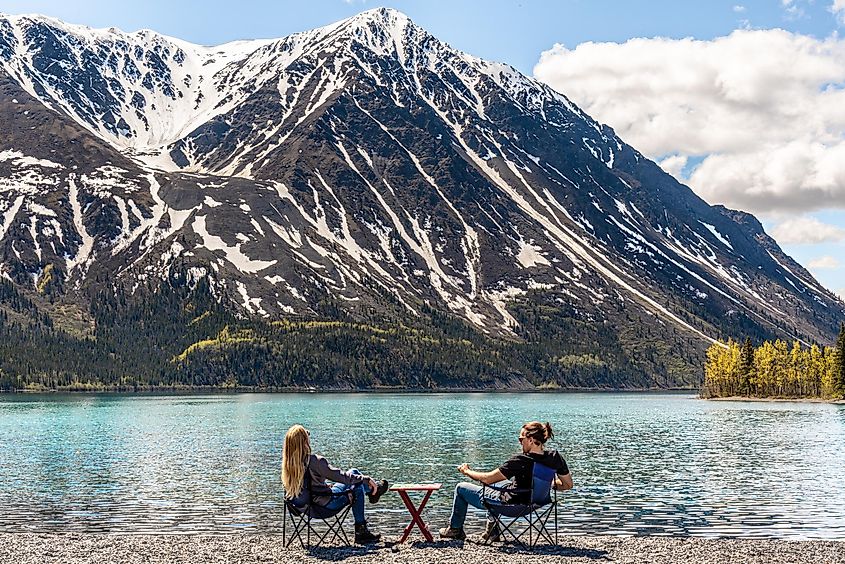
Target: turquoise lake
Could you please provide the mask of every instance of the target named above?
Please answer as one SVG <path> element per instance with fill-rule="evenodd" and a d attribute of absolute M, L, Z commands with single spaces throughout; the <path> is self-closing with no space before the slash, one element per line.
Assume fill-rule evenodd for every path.
<path fill-rule="evenodd" d="M 393 482 L 443 482 L 423 515 L 433 529 L 446 523 L 455 484 L 462 478 L 454 468 L 463 461 L 483 470 L 492 469 L 520 448 L 516 439 L 523 421 L 551 421 L 557 436 L 549 445 L 560 450 L 571 469 L 576 489 L 558 496 L 561 531 L 568 534 L 671 535 L 845 539 L 845 406 L 803 403 L 707 402 L 686 393 L 595 393 L 479 394 L 13 395 L 0 396 L 0 531 L 101 531 L 119 533 L 180 533 L 281 532 L 280 469 L 283 432 L 295 422 L 310 428 L 314 449 L 342 467 L 353 467 Z M 378 505 L 367 505 L 368 516 L 381 533 L 398 533 L 407 516 L 398 496 L 389 492 Z M 475 513 L 467 528 L 481 528 L 481 513 Z"/>

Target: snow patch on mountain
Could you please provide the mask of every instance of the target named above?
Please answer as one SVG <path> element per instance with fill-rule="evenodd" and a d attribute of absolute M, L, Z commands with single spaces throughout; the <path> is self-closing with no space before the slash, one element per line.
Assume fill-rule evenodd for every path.
<path fill-rule="evenodd" d="M 222 251 L 227 261 L 231 264 L 238 270 L 243 273 L 251 274 L 260 272 L 275 264 L 277 260 L 266 261 L 250 259 L 241 249 L 242 243 L 238 243 L 234 245 L 229 245 L 220 237 L 209 233 L 206 226 L 206 215 L 198 215 L 194 220 L 192 224 L 192 228 L 195 233 L 200 236 L 202 242 L 200 246 L 212 251 Z"/>

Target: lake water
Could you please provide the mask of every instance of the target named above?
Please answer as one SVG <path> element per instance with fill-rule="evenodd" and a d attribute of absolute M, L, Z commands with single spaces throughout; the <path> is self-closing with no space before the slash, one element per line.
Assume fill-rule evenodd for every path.
<path fill-rule="evenodd" d="M 520 448 L 516 439 L 522 422 L 535 419 L 552 422 L 558 436 L 551 443 L 569 462 L 576 488 L 560 496 L 559 521 L 565 533 L 815 538 L 845 538 L 845 407 L 823 404 L 706 402 L 685 394 L 263 394 L 164 396 L 74 395 L 0 395 L 0 531 L 104 531 L 120 533 L 165 532 L 276 532 L 282 530 L 279 471 L 283 432 L 296 421 L 311 429 L 313 447 L 339 466 L 352 467 L 395 482 L 436 481 L 444 483 L 424 513 L 432 529 L 445 524 L 458 474 L 454 468 L 464 460 L 477 469 L 492 469 Z M 378 505 L 366 506 L 371 520 L 381 532 L 396 532 L 407 515 L 396 494 L 388 493 Z M 481 527 L 481 513 L 475 513 L 468 528 Z"/>

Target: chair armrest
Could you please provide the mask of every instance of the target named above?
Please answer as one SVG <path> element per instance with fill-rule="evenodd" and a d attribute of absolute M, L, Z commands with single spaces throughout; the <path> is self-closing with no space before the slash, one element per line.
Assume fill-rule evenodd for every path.
<path fill-rule="evenodd" d="M 354 493 L 351 489 L 343 492 L 335 492 L 331 491 L 327 493 L 324 492 L 320 493 L 316 493 L 312 490 L 309 490 L 312 500 L 315 496 L 322 497 L 328 497 L 333 498 L 346 497 Z"/>
<path fill-rule="evenodd" d="M 523 493 L 530 492 L 530 489 L 516 489 L 506 486 L 497 486 L 493 485 L 483 484 L 482 489 L 489 488 L 496 491 L 507 491 L 511 493 Z"/>
<path fill-rule="evenodd" d="M 497 486 L 493 485 L 483 484 L 481 494 L 482 500 L 489 496 L 485 495 L 486 488 L 488 488 L 497 492 L 506 492 L 510 494 L 523 493 L 529 493 L 532 491 L 529 489 L 516 489 L 505 486 Z"/>

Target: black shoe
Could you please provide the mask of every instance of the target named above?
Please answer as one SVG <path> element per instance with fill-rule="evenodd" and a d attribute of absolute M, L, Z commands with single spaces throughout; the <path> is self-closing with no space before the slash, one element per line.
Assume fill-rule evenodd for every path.
<path fill-rule="evenodd" d="M 355 523 L 355 544 L 371 544 L 380 541 L 380 534 L 375 534 L 368 529 L 366 522 L 359 524 Z"/>
<path fill-rule="evenodd" d="M 439 530 L 440 537 L 444 539 L 465 540 L 466 535 L 463 528 L 458 528 L 446 527 Z"/>
<path fill-rule="evenodd" d="M 367 495 L 370 503 L 373 504 L 377 503 L 380 498 L 384 493 L 388 491 L 389 487 L 388 481 L 383 479 L 378 483 L 376 491 Z"/>
<path fill-rule="evenodd" d="M 500 540 L 501 532 L 497 523 L 495 522 L 488 521 L 486 525 L 486 530 L 482 533 L 481 538 L 486 542 L 497 542 Z"/>

